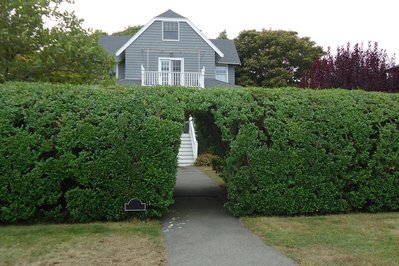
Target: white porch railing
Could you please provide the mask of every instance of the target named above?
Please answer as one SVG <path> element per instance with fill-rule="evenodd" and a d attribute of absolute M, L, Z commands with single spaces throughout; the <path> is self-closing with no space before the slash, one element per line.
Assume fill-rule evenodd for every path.
<path fill-rule="evenodd" d="M 194 162 L 197 158 L 198 154 L 198 141 L 196 139 L 195 130 L 192 116 L 190 114 L 189 121 L 189 132 L 191 140 L 192 147 L 194 159 Z"/>
<path fill-rule="evenodd" d="M 205 67 L 202 68 L 201 72 L 168 72 L 150 71 L 146 71 L 143 65 L 141 67 L 142 77 L 141 82 L 142 86 L 153 86 L 157 85 L 176 86 L 182 86 L 191 87 L 204 88 Z"/>

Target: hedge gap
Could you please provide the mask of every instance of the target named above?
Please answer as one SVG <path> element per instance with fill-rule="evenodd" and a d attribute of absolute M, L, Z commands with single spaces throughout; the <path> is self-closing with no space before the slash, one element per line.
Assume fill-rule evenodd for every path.
<path fill-rule="evenodd" d="M 97 220 L 117 220 L 125 218 L 123 203 L 134 196 L 148 203 L 148 211 L 144 217 L 159 217 L 166 213 L 173 200 L 177 163 L 177 153 L 185 115 L 193 114 L 202 128 L 210 121 L 214 124 L 206 132 L 214 137 L 221 155 L 225 155 L 225 174 L 228 191 L 228 208 L 236 215 L 284 215 L 317 214 L 356 211 L 390 211 L 399 209 L 399 95 L 358 91 L 336 90 L 315 91 L 290 88 L 274 89 L 207 89 L 131 87 L 106 89 L 90 86 L 55 85 L 36 83 L 4 83 L 0 87 L 0 223 L 43 221 L 66 221 L 83 222 Z"/>

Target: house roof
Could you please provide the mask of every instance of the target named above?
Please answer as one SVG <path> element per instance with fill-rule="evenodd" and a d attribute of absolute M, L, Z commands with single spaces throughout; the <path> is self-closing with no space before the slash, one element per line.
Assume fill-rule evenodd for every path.
<path fill-rule="evenodd" d="M 112 55 L 115 55 L 116 51 L 122 47 L 131 37 L 132 36 L 102 36 L 99 41 L 100 46 L 104 48 L 106 51 Z"/>
<path fill-rule="evenodd" d="M 179 18 L 186 19 L 186 17 L 184 17 L 179 14 L 175 12 L 170 9 L 161 14 L 155 17 L 158 18 Z"/>
<path fill-rule="evenodd" d="M 235 44 L 233 40 L 223 39 L 210 39 L 210 41 L 216 45 L 223 53 L 225 57 L 219 57 L 216 61 L 216 63 L 224 64 L 228 64 L 239 65 L 241 64 L 236 48 Z"/>
<path fill-rule="evenodd" d="M 151 20 L 126 42 L 120 49 L 116 51 L 115 55 L 119 57 L 126 48 L 128 47 L 148 28 L 156 21 L 176 21 L 185 22 L 204 40 L 220 57 L 224 57 L 224 56 L 223 52 L 204 35 L 201 30 L 200 30 L 188 19 L 180 15 L 169 9 L 165 12 L 156 17 L 155 17 Z"/>

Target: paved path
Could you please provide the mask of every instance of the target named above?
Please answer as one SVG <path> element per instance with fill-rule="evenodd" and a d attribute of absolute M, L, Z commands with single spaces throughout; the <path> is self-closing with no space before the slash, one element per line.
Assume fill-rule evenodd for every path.
<path fill-rule="evenodd" d="M 175 192 L 175 204 L 171 206 L 170 214 L 163 221 L 163 233 L 166 241 L 168 261 L 168 265 L 174 266 L 211 265 L 294 265 L 296 264 L 272 248 L 267 246 L 257 237 L 244 228 L 240 222 L 223 208 L 223 191 L 218 185 L 201 171 L 194 167 L 187 167 L 178 169 L 177 181 Z"/>

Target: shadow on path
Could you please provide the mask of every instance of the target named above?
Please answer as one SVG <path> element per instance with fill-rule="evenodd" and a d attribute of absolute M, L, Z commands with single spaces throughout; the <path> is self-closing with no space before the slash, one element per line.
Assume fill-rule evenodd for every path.
<path fill-rule="evenodd" d="M 222 206 L 225 200 L 224 191 L 217 184 L 200 170 L 194 167 L 178 168 L 177 180 L 174 197 L 175 201 L 171 208 L 168 216 L 164 218 L 162 226 L 167 248 L 168 264 L 172 266 L 209 265 L 296 265 L 296 264 L 272 248 L 267 246 L 256 236 L 251 233 L 234 217 Z"/>

